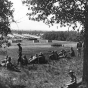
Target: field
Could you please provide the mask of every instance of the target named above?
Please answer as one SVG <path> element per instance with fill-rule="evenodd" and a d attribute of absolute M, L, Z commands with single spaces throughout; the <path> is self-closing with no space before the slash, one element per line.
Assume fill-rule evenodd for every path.
<path fill-rule="evenodd" d="M 65 88 L 67 83 L 69 83 L 70 79 L 69 75 L 68 74 L 69 70 L 73 69 L 72 70 L 74 71 L 78 81 L 82 78 L 82 69 L 83 65 L 82 65 L 83 63 L 82 58 L 77 57 L 76 44 L 75 42 L 59 41 L 53 41 L 53 43 L 58 43 L 62 44 L 65 46 L 63 47 L 51 47 L 51 45 L 52 43 L 46 43 L 45 40 L 39 40 L 42 42 L 38 43 L 32 43 L 32 41 L 24 41 L 21 43 L 23 48 L 23 55 L 26 55 L 28 59 L 31 55 L 39 54 L 38 53 L 42 51 L 48 61 L 49 55 L 50 55 L 52 50 L 57 50 L 58 54 L 60 51 L 60 50 L 64 48 L 64 49 L 69 50 L 70 50 L 70 47 L 74 47 L 75 53 L 76 53 L 76 57 L 73 58 L 69 60 L 65 58 L 61 59 L 57 61 L 53 61 L 48 64 L 36 64 L 30 65 L 27 67 L 22 67 L 24 68 L 19 67 L 21 70 L 21 72 L 18 72 L 7 70 L 8 69 L 4 67 L 0 67 L 0 86 L 2 86 L 2 88 L 61 88 L 62 85 Z M 16 43 L 13 43 L 11 47 L 4 49 L 2 47 L 1 51 L 7 51 L 7 54 L 13 58 L 12 60 L 13 64 L 15 62 L 17 62 L 18 56 L 18 48 Z M 2 60 L 5 56 L 6 55 L 0 55 L 0 60 Z"/>

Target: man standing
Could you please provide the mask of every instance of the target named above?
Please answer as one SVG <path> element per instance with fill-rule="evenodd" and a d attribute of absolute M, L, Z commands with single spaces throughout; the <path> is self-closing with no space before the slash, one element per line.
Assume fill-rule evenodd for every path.
<path fill-rule="evenodd" d="M 77 44 L 77 48 L 78 58 L 80 56 L 81 57 L 82 46 L 82 42 L 80 40 Z"/>
<path fill-rule="evenodd" d="M 19 54 L 18 63 L 19 65 L 19 61 L 21 64 L 22 56 L 22 48 L 20 43 L 17 44 L 19 48 L 18 52 Z"/>

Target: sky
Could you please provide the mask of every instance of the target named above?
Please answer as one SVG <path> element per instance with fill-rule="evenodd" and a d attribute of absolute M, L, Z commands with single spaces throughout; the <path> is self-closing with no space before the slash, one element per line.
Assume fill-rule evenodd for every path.
<path fill-rule="evenodd" d="M 59 25 L 57 29 L 57 25 L 55 25 L 49 28 L 49 26 L 41 22 L 37 22 L 29 20 L 28 17 L 27 15 L 26 17 L 26 15 L 28 11 L 27 7 L 24 5 L 23 5 L 21 1 L 23 0 L 9 0 L 13 2 L 13 7 L 15 10 L 13 16 L 14 14 L 14 18 L 16 22 L 17 23 L 12 22 L 14 23 L 11 23 L 11 29 L 14 30 L 14 29 L 19 30 L 32 30 L 30 31 L 35 30 L 48 31 L 62 31 L 60 30 L 65 31 L 69 29 L 66 27 L 64 27 L 60 28 Z"/>

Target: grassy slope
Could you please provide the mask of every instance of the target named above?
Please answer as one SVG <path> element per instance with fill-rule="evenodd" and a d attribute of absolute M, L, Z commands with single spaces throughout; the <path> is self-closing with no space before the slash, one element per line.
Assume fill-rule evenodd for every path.
<path fill-rule="evenodd" d="M 70 60 L 62 59 L 59 61 L 53 61 L 48 64 L 40 65 L 29 65 L 29 66 L 24 68 L 20 68 L 21 70 L 21 72 L 18 72 L 10 71 L 5 68 L 0 67 L 0 83 L 5 84 L 6 86 L 6 88 L 24 88 L 24 84 L 26 87 L 27 88 L 60 88 L 61 86 L 65 86 L 66 83 L 69 82 L 70 77 L 69 79 L 68 71 L 71 69 L 75 72 L 75 76 L 76 74 L 78 81 L 82 76 L 82 58 L 74 57 L 76 58 L 74 58 Z M 43 52 L 47 59 L 50 54 L 50 52 L 48 51 L 57 50 L 59 53 L 62 48 L 53 47 L 47 48 L 48 47 L 44 48 L 46 47 L 40 48 L 42 47 L 38 48 L 40 47 L 33 48 L 29 47 L 30 48 L 26 47 L 26 49 L 24 46 L 23 51 L 28 51 L 27 53 L 27 57 L 30 57 L 30 55 L 34 55 L 36 53 Z M 9 48 L 8 51 L 8 55 L 12 56 L 14 58 L 13 61 L 13 62 L 17 60 L 17 48 Z M 69 47 L 65 48 L 66 49 L 70 49 Z M 76 53 L 76 48 L 74 48 L 75 50 Z M 1 56 L 2 58 L 4 57 L 2 56 Z M 4 86 L 3 88 L 5 88 Z"/>

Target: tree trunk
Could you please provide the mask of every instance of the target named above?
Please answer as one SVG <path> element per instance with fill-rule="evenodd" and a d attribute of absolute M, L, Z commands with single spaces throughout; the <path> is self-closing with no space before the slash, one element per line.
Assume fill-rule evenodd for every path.
<path fill-rule="evenodd" d="M 84 38 L 84 49 L 83 62 L 83 83 L 86 83 L 87 87 L 88 85 L 88 14 L 85 20 L 84 29 L 85 27 Z"/>

